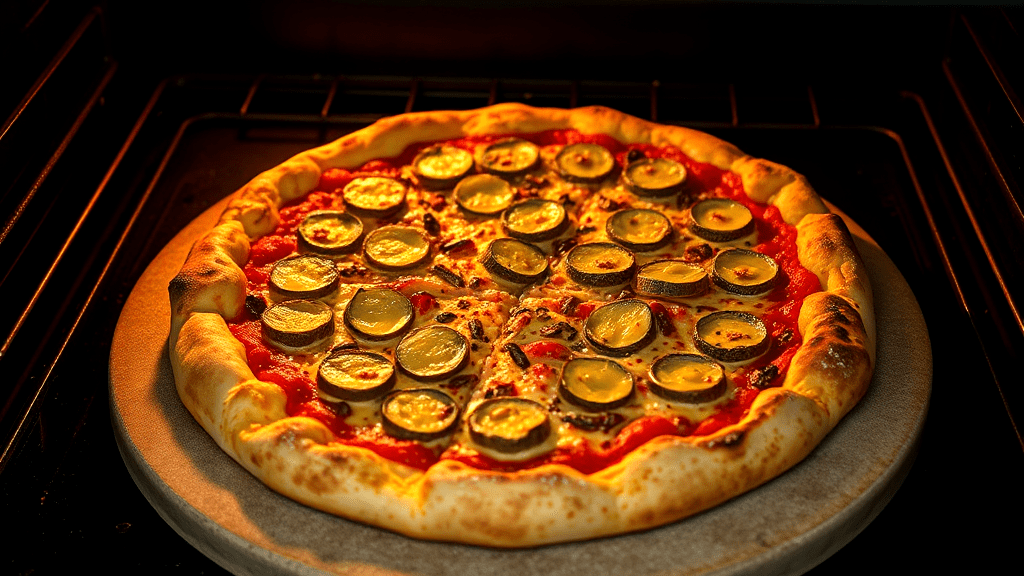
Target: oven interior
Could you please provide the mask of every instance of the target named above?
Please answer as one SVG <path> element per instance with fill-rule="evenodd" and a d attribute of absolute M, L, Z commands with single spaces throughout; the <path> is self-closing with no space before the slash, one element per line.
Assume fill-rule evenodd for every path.
<path fill-rule="evenodd" d="M 125 2 L 106 3 L 23 1 L 0 7 L 6 86 L 0 93 L 0 283 L 5 302 L 0 311 L 0 476 L 4 515 L 16 528 L 5 563 L 11 573 L 49 572 L 73 557 L 118 573 L 146 569 L 185 573 L 215 573 L 223 570 L 174 533 L 136 489 L 116 450 L 107 402 L 107 359 L 119 309 L 148 262 L 189 221 L 254 175 L 296 153 L 397 113 L 435 109 L 469 109 L 509 100 L 559 108 L 600 104 L 657 122 L 695 127 L 804 173 L 820 193 L 864 228 L 905 275 L 927 320 L 934 361 L 931 406 L 915 464 L 889 504 L 862 533 L 812 572 L 845 574 L 883 565 L 895 569 L 997 565 L 1011 555 L 1014 532 L 992 525 L 991 518 L 1022 514 L 1024 392 L 1015 362 L 1024 352 L 1021 158 L 1024 151 L 1022 10 L 1018 7 L 857 9 L 849 7 L 604 2 L 582 8 L 563 2 L 484 8 L 468 3 L 259 2 L 243 8 L 186 4 L 165 14 Z"/>

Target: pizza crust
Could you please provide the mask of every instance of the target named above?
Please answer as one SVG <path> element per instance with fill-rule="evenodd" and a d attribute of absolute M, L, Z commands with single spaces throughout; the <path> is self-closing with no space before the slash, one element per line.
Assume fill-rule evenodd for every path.
<path fill-rule="evenodd" d="M 228 454 L 269 487 L 309 506 L 415 537 L 501 547 L 519 547 L 585 539 L 655 527 L 709 508 L 774 478 L 806 456 L 866 391 L 874 359 L 874 325 L 870 286 L 852 239 L 839 217 L 832 215 L 804 178 L 785 166 L 746 156 L 730 144 L 692 129 L 657 125 L 602 107 L 557 110 L 505 104 L 479 110 L 409 114 L 387 119 L 324 146 L 301 153 L 249 182 L 232 197 L 217 226 L 198 241 L 170 288 L 172 314 L 169 353 L 180 398 L 195 418 Z M 246 284 L 241 269 L 248 257 L 249 241 L 275 229 L 280 205 L 313 189 L 326 168 L 355 168 L 372 159 L 397 156 L 413 143 L 482 134 L 509 134 L 568 128 L 605 134 L 623 142 L 676 146 L 693 159 L 737 172 L 751 198 L 777 206 L 786 222 L 797 224 L 799 260 L 820 279 L 824 290 L 805 300 L 798 324 L 805 343 L 796 356 L 782 386 L 760 393 L 745 419 L 705 437 L 658 437 L 607 469 L 588 475 L 564 466 L 549 465 L 514 473 L 479 471 L 454 461 L 442 461 L 425 472 L 383 459 L 369 450 L 331 443 L 332 432 L 311 418 L 285 416 L 285 393 L 276 385 L 258 381 L 246 363 L 244 349 L 224 323 L 242 312 Z"/>

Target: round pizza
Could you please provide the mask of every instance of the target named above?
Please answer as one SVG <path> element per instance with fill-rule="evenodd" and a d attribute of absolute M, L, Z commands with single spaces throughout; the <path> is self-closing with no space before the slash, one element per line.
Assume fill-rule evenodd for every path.
<path fill-rule="evenodd" d="M 875 350 L 871 287 L 850 233 L 800 174 L 696 130 L 650 123 L 600 106 L 565 110 L 503 104 L 477 110 L 416 113 L 389 118 L 299 155 L 257 176 L 231 197 L 217 225 L 197 241 L 169 288 L 172 314 L 168 349 L 179 396 L 187 409 L 226 453 L 272 489 L 311 507 L 418 538 L 502 547 L 524 547 L 625 533 L 667 524 L 722 503 L 777 476 L 804 458 L 863 396 L 871 379 Z"/>

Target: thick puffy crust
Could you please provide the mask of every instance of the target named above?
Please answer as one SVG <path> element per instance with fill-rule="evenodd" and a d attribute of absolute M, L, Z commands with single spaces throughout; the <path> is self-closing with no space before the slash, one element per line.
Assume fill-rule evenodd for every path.
<path fill-rule="evenodd" d="M 410 114 L 386 119 L 328 145 L 305 152 L 251 181 L 232 198 L 218 226 L 199 241 L 170 287 L 173 316 L 169 350 L 179 393 L 185 405 L 228 454 L 273 489 L 312 507 L 421 538 L 516 548 L 652 528 L 705 510 L 777 476 L 806 456 L 866 391 L 874 355 L 874 327 L 869 283 L 849 233 L 799 174 L 776 164 L 745 156 L 733 146 L 708 135 L 684 128 L 660 126 L 596 106 L 566 111 L 507 104 L 476 111 Z M 777 205 L 786 221 L 797 224 L 799 260 L 820 278 L 824 291 L 806 300 L 798 323 L 804 342 L 782 386 L 760 394 L 744 420 L 706 437 L 660 437 L 605 470 L 587 476 L 563 466 L 546 466 L 515 473 L 479 471 L 445 460 L 424 472 L 388 461 L 366 450 L 331 443 L 332 432 L 314 419 L 285 417 L 285 395 L 278 386 L 256 380 L 246 363 L 244 349 L 228 332 L 224 319 L 234 317 L 243 306 L 246 284 L 240 268 L 247 258 L 248 241 L 276 228 L 278 207 L 314 188 L 322 170 L 334 167 L 355 168 L 374 158 L 397 156 L 411 143 L 477 134 L 519 133 L 564 128 L 607 134 L 621 141 L 676 146 L 694 159 L 738 172 L 750 197 Z"/>

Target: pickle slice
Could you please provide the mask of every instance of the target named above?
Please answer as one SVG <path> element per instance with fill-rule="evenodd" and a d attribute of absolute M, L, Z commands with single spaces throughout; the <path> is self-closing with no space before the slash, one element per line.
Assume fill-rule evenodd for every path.
<path fill-rule="evenodd" d="M 610 239 L 635 252 L 648 252 L 660 249 L 670 242 L 672 238 L 673 228 L 669 219 L 659 212 L 648 209 L 626 209 L 615 213 L 606 221 L 606 233 Z"/>
<path fill-rule="evenodd" d="M 514 284 L 528 284 L 536 281 L 544 276 L 548 271 L 548 263 L 547 256 L 536 246 L 511 238 L 498 238 L 490 243 L 484 256 L 483 265 L 493 276 Z"/>
<path fill-rule="evenodd" d="M 659 396 L 666 399 L 691 404 L 711 402 L 721 397 L 727 390 L 724 368 L 712 359 L 706 356 L 695 354 L 670 354 L 657 359 L 650 368 L 650 389 Z"/>
<path fill-rule="evenodd" d="M 538 162 L 540 156 L 539 149 L 536 145 L 523 139 L 511 138 L 495 142 L 487 146 L 481 155 L 480 164 L 482 170 L 495 175 L 508 178 L 520 175 L 532 169 Z"/>
<path fill-rule="evenodd" d="M 681 191 L 685 184 L 687 176 L 686 168 L 680 163 L 666 158 L 644 158 L 629 164 L 623 172 L 623 179 L 628 189 L 638 196 L 655 197 L 664 197 L 676 195 Z"/>
<path fill-rule="evenodd" d="M 273 292 L 287 299 L 314 299 L 321 298 L 330 294 L 336 290 L 340 281 L 340 275 L 334 262 L 327 258 L 312 254 L 304 254 L 283 259 L 274 264 L 269 275 L 268 285 Z"/>
<path fill-rule="evenodd" d="M 272 344 L 283 350 L 308 348 L 321 343 L 334 334 L 334 317 L 331 307 L 317 300 L 289 300 L 267 308 L 261 315 L 261 323 L 264 337 Z"/>
<path fill-rule="evenodd" d="M 375 218 L 386 218 L 397 214 L 405 205 L 407 190 L 405 184 L 392 178 L 373 176 L 355 178 L 343 188 L 342 197 L 349 210 L 360 216 Z"/>
<path fill-rule="evenodd" d="M 396 438 L 428 442 L 442 437 L 451 433 L 458 423 L 460 411 L 456 400 L 441 390 L 426 388 L 416 388 L 394 391 L 388 394 L 384 399 L 381 406 L 382 426 L 386 433 Z"/>
<path fill-rule="evenodd" d="M 507 181 L 499 177 L 489 174 L 480 174 L 467 177 L 458 183 L 454 191 L 454 198 L 456 202 L 462 209 L 471 214 L 481 216 L 495 216 L 509 207 L 515 198 L 515 191 Z"/>
<path fill-rule="evenodd" d="M 347 212 L 339 211 L 322 210 L 309 213 L 298 226 L 297 233 L 298 243 L 302 248 L 311 252 L 327 255 L 333 255 L 349 253 L 357 250 L 364 231 L 362 222 L 355 216 Z"/>
<path fill-rule="evenodd" d="M 750 313 L 735 311 L 719 311 L 704 316 L 696 322 L 694 333 L 694 344 L 700 352 L 721 362 L 741 362 L 753 359 L 767 351 L 771 343 L 771 338 L 763 321 Z"/>
<path fill-rule="evenodd" d="M 738 239 L 754 232 L 754 220 L 750 210 L 740 203 L 730 199 L 720 198 L 710 198 L 696 203 L 691 208 L 691 219 L 690 228 L 698 236 L 712 242 L 726 242 Z"/>
<path fill-rule="evenodd" d="M 599 144 L 587 143 L 578 143 L 565 146 L 558 154 L 555 159 L 555 163 L 559 172 L 566 181 L 581 183 L 594 183 L 599 182 L 609 176 L 616 167 L 615 160 L 611 152 Z"/>
<path fill-rule="evenodd" d="M 318 369 L 317 378 L 318 392 L 330 402 L 343 401 L 363 402 L 375 399 L 390 391 L 395 382 L 395 368 L 389 359 L 377 353 L 352 349 L 344 349 L 333 352 L 322 361 Z"/>
<path fill-rule="evenodd" d="M 565 259 L 566 273 L 574 281 L 583 285 L 597 287 L 608 287 L 621 285 L 630 282 L 636 269 L 636 260 L 632 252 L 617 244 L 609 242 L 596 242 L 577 245 L 569 251 Z"/>
<path fill-rule="evenodd" d="M 416 329 L 405 336 L 396 348 L 396 357 L 399 368 L 412 378 L 423 381 L 443 380 L 457 373 L 469 362 L 469 343 L 461 333 L 449 327 L 438 324 Z"/>
<path fill-rule="evenodd" d="M 502 225 L 506 235 L 529 242 L 541 242 L 559 237 L 569 227 L 569 218 L 562 204 L 551 200 L 532 198 L 514 204 L 506 209 L 502 215 Z"/>
<path fill-rule="evenodd" d="M 601 353 L 616 356 L 626 356 L 638 351 L 651 343 L 657 334 L 654 315 L 650 307 L 646 302 L 636 299 L 625 299 L 606 304 L 594 310 L 588 317 L 584 326 L 584 336 L 594 349 Z"/>
<path fill-rule="evenodd" d="M 710 280 L 708 274 L 702 266 L 680 260 L 659 260 L 647 263 L 637 271 L 635 284 L 637 292 L 656 296 L 675 297 L 690 297 L 705 293 L 710 286 Z"/>
<path fill-rule="evenodd" d="M 630 401 L 634 393 L 634 378 L 624 367 L 614 360 L 602 358 L 577 358 L 564 363 L 559 380 L 559 391 L 567 401 L 586 410 L 596 412 L 621 407 Z"/>
<path fill-rule="evenodd" d="M 779 275 L 779 267 L 775 260 L 764 254 L 749 250 L 736 248 L 722 251 L 715 257 L 712 267 L 712 280 L 716 285 L 729 292 L 740 295 L 750 296 L 762 294 L 769 292 L 776 286 Z"/>
<path fill-rule="evenodd" d="M 401 335 L 411 326 L 415 316 L 414 310 L 410 300 L 400 292 L 389 288 L 376 288 L 364 289 L 360 288 L 354 295 L 347 305 L 343 313 L 343 320 L 346 327 L 354 336 L 370 341 L 386 341 Z"/>
<path fill-rule="evenodd" d="M 549 413 L 544 407 L 535 401 L 516 397 L 497 397 L 482 401 L 468 418 L 468 429 L 471 439 L 479 445 L 503 454 L 512 454 L 521 453 L 543 444 L 550 436 L 552 429 Z"/>
<path fill-rule="evenodd" d="M 474 161 L 471 152 L 452 146 L 438 145 L 429 147 L 421 151 L 414 159 L 412 163 L 413 171 L 422 186 L 432 190 L 449 189 L 466 176 L 473 167 Z"/>
<path fill-rule="evenodd" d="M 363 248 L 364 257 L 369 264 L 383 270 L 394 271 L 408 270 L 426 264 L 431 255 L 431 248 L 429 239 L 418 229 L 406 226 L 396 225 L 380 227 L 367 235 Z"/>

